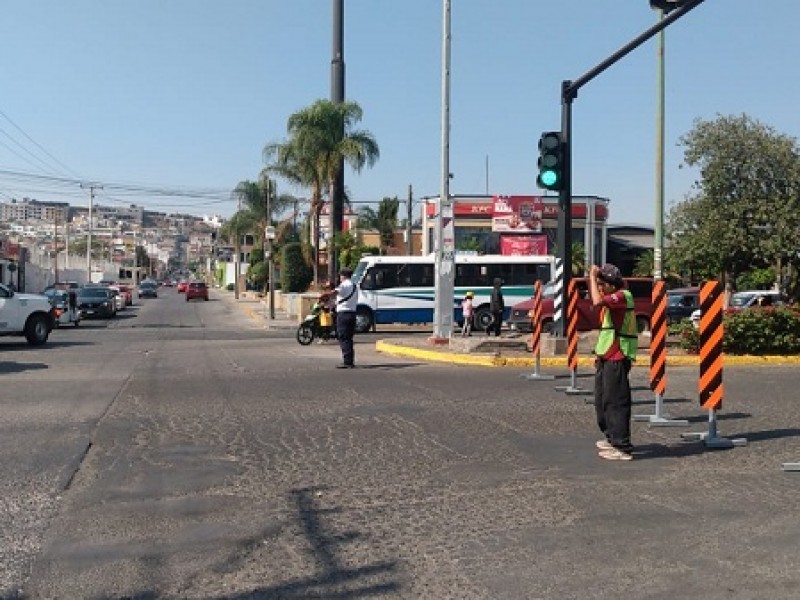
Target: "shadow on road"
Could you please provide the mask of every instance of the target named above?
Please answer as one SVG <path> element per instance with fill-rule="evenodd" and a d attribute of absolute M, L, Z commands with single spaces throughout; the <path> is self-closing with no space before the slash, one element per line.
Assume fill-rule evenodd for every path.
<path fill-rule="evenodd" d="M 274 586 L 264 587 L 246 593 L 220 597 L 229 600 L 254 600 L 264 598 L 299 599 L 321 598 L 330 599 L 352 599 L 399 592 L 401 585 L 392 578 L 397 568 L 396 562 L 380 562 L 353 568 L 346 566 L 340 558 L 341 548 L 344 544 L 356 543 L 364 536 L 356 531 L 333 532 L 327 528 L 324 515 L 341 512 L 338 508 L 320 508 L 319 503 L 325 487 L 296 489 L 291 492 L 292 500 L 297 509 L 297 518 L 310 547 L 311 558 L 314 563 L 315 573 L 302 579 L 293 579 Z"/>
<path fill-rule="evenodd" d="M 4 362 L 0 361 L 0 375 L 5 374 L 19 373 L 26 371 L 48 369 L 48 365 L 41 363 L 26 363 Z"/>

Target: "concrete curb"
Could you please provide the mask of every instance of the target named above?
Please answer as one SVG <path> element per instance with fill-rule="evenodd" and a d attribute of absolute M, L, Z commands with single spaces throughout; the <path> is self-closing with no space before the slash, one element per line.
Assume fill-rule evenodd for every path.
<path fill-rule="evenodd" d="M 507 357 L 491 354 L 461 354 L 444 351 L 432 350 L 399 345 L 383 340 L 378 340 L 375 346 L 377 351 L 392 355 L 453 364 L 492 367 L 515 366 L 522 367 L 535 366 L 535 360 L 532 356 L 528 358 L 518 357 Z M 731 365 L 775 365 L 800 364 L 800 356 L 769 356 L 731 355 L 724 357 L 724 364 Z M 667 366 L 699 366 L 699 357 L 695 355 L 682 355 L 678 356 L 667 356 Z M 540 362 L 541 366 L 550 366 L 567 367 L 566 357 L 541 357 Z M 594 358 L 585 356 L 578 359 L 578 366 L 594 367 Z M 638 367 L 649 368 L 649 355 L 642 355 L 634 365 Z"/>

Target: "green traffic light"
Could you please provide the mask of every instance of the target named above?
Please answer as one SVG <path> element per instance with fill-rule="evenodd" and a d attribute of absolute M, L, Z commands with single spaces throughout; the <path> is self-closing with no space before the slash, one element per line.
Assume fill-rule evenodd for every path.
<path fill-rule="evenodd" d="M 558 180 L 558 175 L 556 171 L 550 170 L 543 170 L 540 175 L 540 179 L 543 185 L 548 187 L 552 186 L 556 184 Z"/>

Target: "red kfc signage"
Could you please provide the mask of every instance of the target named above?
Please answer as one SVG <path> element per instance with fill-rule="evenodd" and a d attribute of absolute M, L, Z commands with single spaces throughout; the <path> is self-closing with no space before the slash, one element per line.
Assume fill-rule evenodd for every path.
<path fill-rule="evenodd" d="M 548 255 L 548 248 L 547 237 L 543 235 L 500 235 L 500 246 L 502 255 L 521 255 L 525 256 L 536 255 Z"/>

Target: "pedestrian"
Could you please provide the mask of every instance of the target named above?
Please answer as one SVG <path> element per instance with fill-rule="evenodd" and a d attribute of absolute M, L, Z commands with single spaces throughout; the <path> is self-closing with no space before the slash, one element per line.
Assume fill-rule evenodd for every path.
<path fill-rule="evenodd" d="M 631 425 L 632 401 L 629 374 L 633 362 L 636 358 L 638 343 L 638 334 L 634 310 L 634 300 L 630 291 L 625 289 L 620 270 L 613 264 L 605 264 L 601 267 L 593 265 L 590 272 L 590 291 L 593 308 L 600 311 L 600 329 L 595 348 L 596 360 L 594 397 L 597 423 L 604 437 L 596 443 L 600 458 L 608 460 L 627 461 L 632 460 Z"/>
<path fill-rule="evenodd" d="M 350 268 L 342 268 L 339 273 L 340 283 L 335 291 L 337 296 L 336 303 L 336 333 L 342 353 L 342 363 L 336 367 L 342 369 L 355 368 L 353 338 L 355 331 L 356 314 L 358 297 L 357 288 L 351 280 L 353 272 Z"/>
<path fill-rule="evenodd" d="M 463 320 L 462 332 L 461 333 L 462 337 L 471 336 L 471 333 L 473 322 L 474 309 L 473 304 L 474 293 L 471 291 L 467 291 L 461 304 Z"/>
<path fill-rule="evenodd" d="M 70 322 L 77 323 L 79 320 L 77 309 L 77 292 L 73 289 L 68 289 L 68 298 L 69 320 Z"/>
<path fill-rule="evenodd" d="M 503 280 L 496 277 L 493 281 L 493 287 L 490 298 L 490 312 L 493 319 L 486 329 L 486 335 L 490 336 L 493 331 L 495 336 L 499 338 L 502 324 L 504 311 L 505 307 L 502 289 Z"/>

